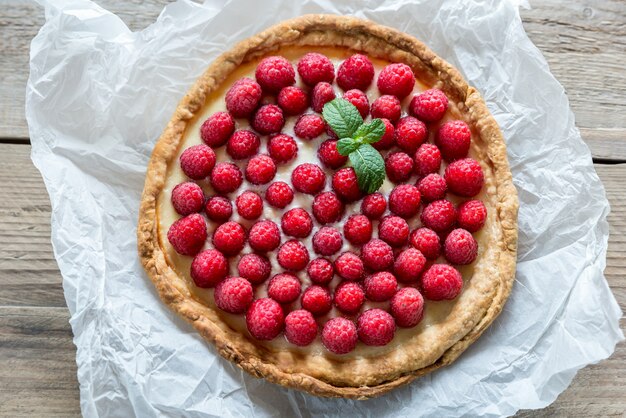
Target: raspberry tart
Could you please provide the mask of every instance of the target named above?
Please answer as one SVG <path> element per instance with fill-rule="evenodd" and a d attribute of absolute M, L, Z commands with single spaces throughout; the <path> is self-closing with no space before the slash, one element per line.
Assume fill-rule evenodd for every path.
<path fill-rule="evenodd" d="M 240 43 L 216 59 L 186 95 L 156 145 L 148 167 L 139 218 L 138 243 L 140 257 L 162 300 L 187 321 L 224 357 L 256 377 L 321 396 L 364 399 L 377 396 L 454 361 L 499 314 L 511 290 L 515 272 L 517 237 L 517 200 L 502 134 L 478 92 L 466 83 L 459 72 L 413 37 L 368 21 L 329 15 L 312 15 L 286 21 Z"/>

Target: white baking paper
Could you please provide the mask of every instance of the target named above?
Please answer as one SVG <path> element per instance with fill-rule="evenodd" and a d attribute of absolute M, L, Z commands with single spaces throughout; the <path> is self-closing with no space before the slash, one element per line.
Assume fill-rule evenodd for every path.
<path fill-rule="evenodd" d="M 504 1 L 347 1 L 211 0 L 202 5 L 183 0 L 167 5 L 155 23 L 140 32 L 131 32 L 118 17 L 87 0 L 48 1 L 39 0 L 46 8 L 46 22 L 32 43 L 26 110 L 32 144 L 32 159 L 44 177 L 52 205 L 52 242 L 60 269 L 75 338 L 82 411 L 85 417 L 176 416 L 192 417 L 341 416 L 399 417 L 465 415 L 501 416 L 514 414 L 518 409 L 546 407 L 564 390 L 581 367 L 608 357 L 623 337 L 618 324 L 621 313 L 603 277 L 608 235 L 607 214 L 610 210 L 603 188 L 593 168 L 590 153 L 576 129 L 564 90 L 551 74 L 545 59 L 525 35 L 515 3 Z M 307 13 L 333 13 L 365 17 L 415 35 L 448 61 L 452 62 L 482 93 L 507 138 L 510 162 L 520 199 L 517 280 L 504 311 L 480 339 L 452 365 L 382 397 L 367 401 L 321 399 L 252 378 L 215 354 L 214 350 L 161 302 L 137 259 L 135 231 L 146 166 L 152 149 L 182 96 L 216 56 L 239 41 L 281 20 Z"/>

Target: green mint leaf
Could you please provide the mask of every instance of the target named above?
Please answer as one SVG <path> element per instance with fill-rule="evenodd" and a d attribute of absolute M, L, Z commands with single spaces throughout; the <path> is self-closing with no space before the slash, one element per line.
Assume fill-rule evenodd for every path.
<path fill-rule="evenodd" d="M 374 192 L 380 188 L 384 181 L 385 177 L 385 166 L 384 161 L 380 153 L 369 144 L 361 144 L 358 148 L 349 155 L 350 161 L 356 173 L 359 187 L 362 191 L 368 194 Z"/>
<path fill-rule="evenodd" d="M 337 149 L 339 153 L 340 154 L 344 156 L 349 156 L 349 154 L 355 151 L 360 145 L 360 144 L 356 142 L 351 138 L 341 138 L 337 143 Z"/>
<path fill-rule="evenodd" d="M 376 142 L 380 140 L 385 133 L 386 128 L 384 122 L 380 119 L 373 119 L 370 123 L 361 125 L 357 130 L 354 135 L 355 140 L 360 143 L 371 144 Z"/>
<path fill-rule="evenodd" d="M 330 126 L 332 130 L 336 133 L 339 138 L 352 138 L 357 130 L 363 123 L 363 119 L 355 106 L 347 100 L 339 98 L 336 98 L 324 105 L 322 113 L 324 119 Z"/>

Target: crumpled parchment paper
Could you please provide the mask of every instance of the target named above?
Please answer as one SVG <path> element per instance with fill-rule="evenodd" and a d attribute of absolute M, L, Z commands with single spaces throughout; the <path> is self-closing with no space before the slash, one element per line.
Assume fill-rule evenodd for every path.
<path fill-rule="evenodd" d="M 521 408 L 543 408 L 568 386 L 578 369 L 609 356 L 622 335 L 617 322 L 621 314 L 603 276 L 608 235 L 607 214 L 610 209 L 587 148 L 576 129 L 564 90 L 551 74 L 545 60 L 524 33 L 516 3 L 505 1 L 428 1 L 422 0 L 358 1 L 307 0 L 300 2 L 237 0 L 211 0 L 202 5 L 183 0 L 167 5 L 155 23 L 140 32 L 131 32 L 119 18 L 88 0 L 40 1 L 46 8 L 46 22 L 32 43 L 26 109 L 32 143 L 32 159 L 44 177 L 52 205 L 52 242 L 62 276 L 76 347 L 82 411 L 85 417 L 332 416 L 509 415 Z M 454 64 L 483 95 L 507 138 L 509 157 L 520 200 L 518 277 L 505 310 L 483 336 L 453 365 L 380 398 L 366 401 L 320 399 L 252 378 L 216 355 L 213 349 L 160 301 L 137 258 L 135 233 L 140 195 L 151 150 L 184 93 L 217 55 L 240 40 L 282 20 L 302 14 L 320 12 L 353 15 L 398 28 L 421 39 L 440 55 Z"/>

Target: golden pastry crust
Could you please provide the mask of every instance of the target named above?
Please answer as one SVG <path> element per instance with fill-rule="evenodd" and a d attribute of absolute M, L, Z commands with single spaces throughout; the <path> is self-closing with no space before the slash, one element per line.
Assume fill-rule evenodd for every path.
<path fill-rule="evenodd" d="M 183 98 L 154 149 L 148 168 L 140 209 L 137 235 L 139 255 L 146 271 L 156 287 L 162 300 L 193 325 L 204 338 L 214 344 L 219 354 L 251 374 L 285 386 L 296 388 L 320 396 L 366 399 L 377 396 L 452 362 L 473 342 L 477 339 L 501 311 L 513 284 L 516 264 L 518 200 L 508 163 L 505 144 L 498 126 L 478 92 L 467 84 L 459 72 L 416 39 L 399 31 L 360 19 L 330 15 L 307 15 L 281 23 L 237 44 L 234 48 L 218 57 Z M 307 356 L 302 354 L 271 350 L 225 324 L 216 311 L 194 299 L 188 284 L 172 268 L 160 243 L 157 201 L 166 181 L 169 166 L 176 156 L 188 122 L 204 107 L 206 98 L 241 64 L 288 46 L 327 46 L 347 48 L 390 61 L 403 62 L 411 66 L 420 78 L 443 89 L 454 104 L 465 116 L 477 137 L 472 147 L 485 171 L 490 213 L 488 222 L 490 233 L 486 240 L 486 248 L 475 263 L 474 274 L 451 311 L 443 322 L 432 326 L 395 348 L 367 357 Z"/>

